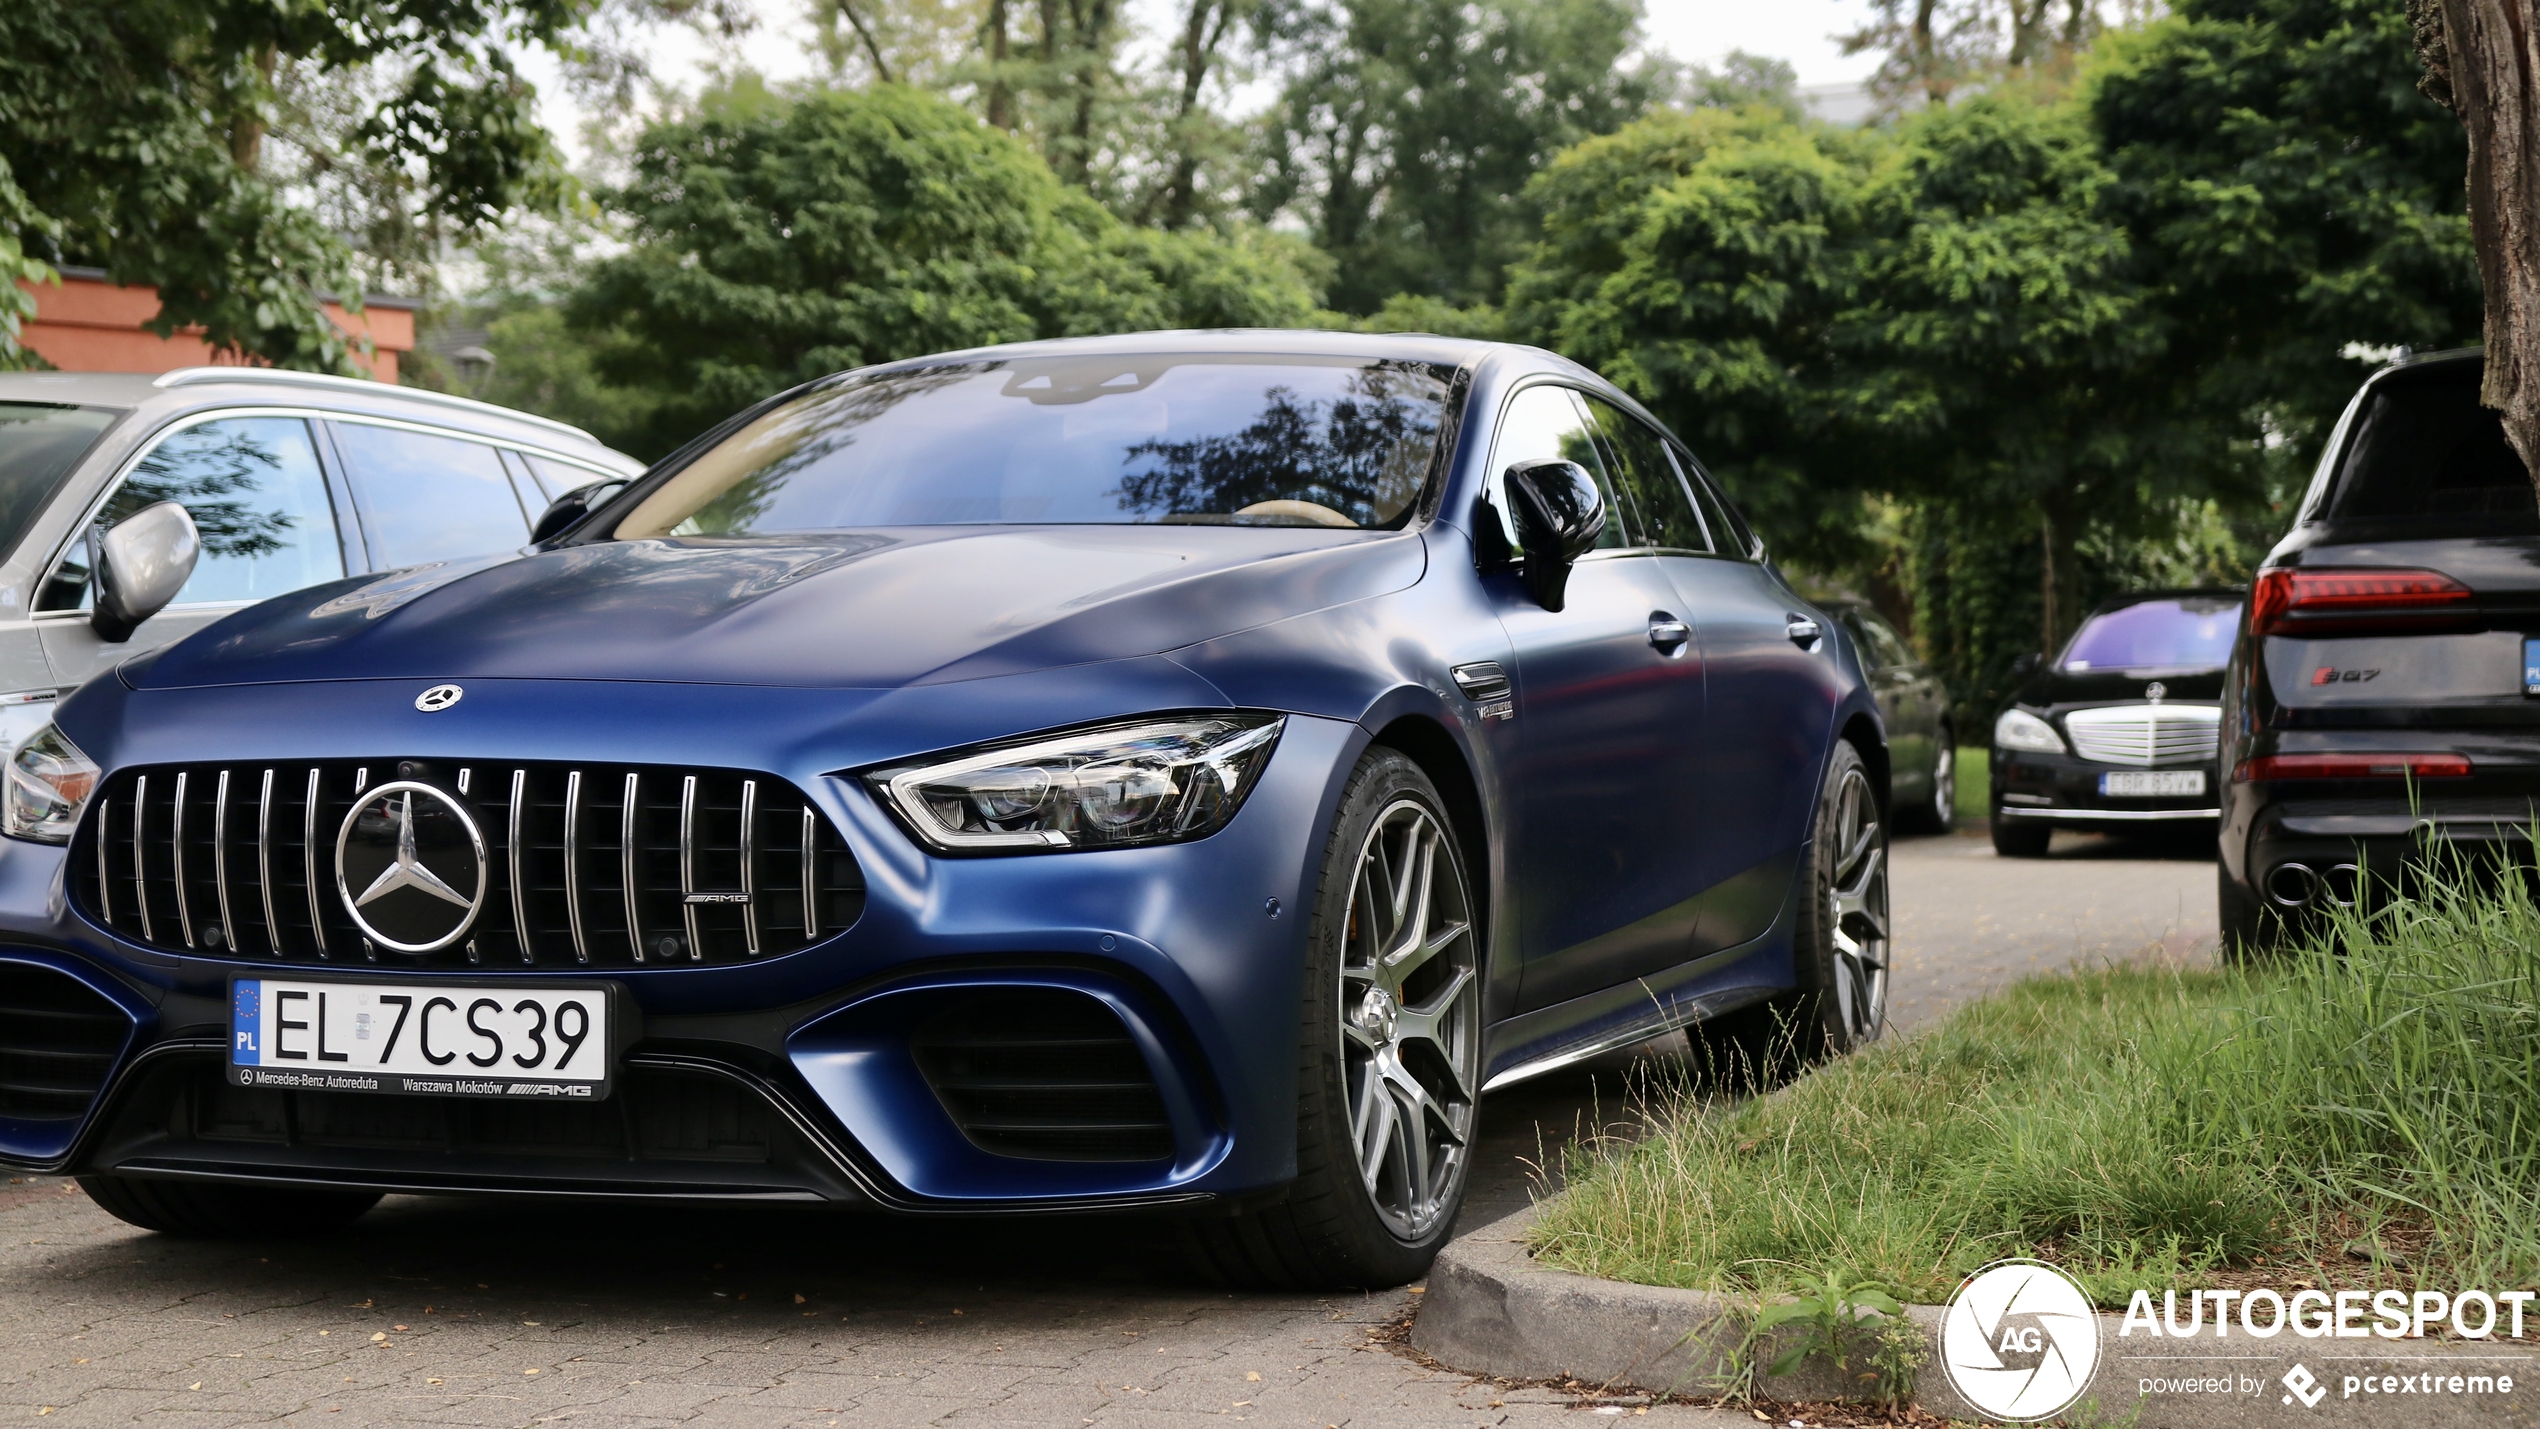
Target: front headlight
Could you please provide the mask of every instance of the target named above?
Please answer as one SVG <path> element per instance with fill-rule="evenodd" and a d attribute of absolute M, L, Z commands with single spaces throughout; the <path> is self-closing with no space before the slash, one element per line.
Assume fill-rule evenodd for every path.
<path fill-rule="evenodd" d="M 2044 719 L 2017 708 L 2004 710 L 1997 720 L 1993 737 L 1995 746 L 2010 749 L 2060 754 L 2066 752 L 2066 746 L 2057 731 Z"/>
<path fill-rule="evenodd" d="M 868 785 L 926 844 L 945 852 L 1054 852 L 1157 844 L 1204 837 L 1229 822 L 1256 781 L 1284 726 L 1284 715 L 1244 714 L 1168 716 L 991 748 L 944 761 L 882 769 L 865 775 Z"/>
<path fill-rule="evenodd" d="M 7 772 L 5 831 L 10 836 L 56 844 L 69 842 L 81 811 L 98 784 L 100 770 L 50 722 L 14 750 Z"/>

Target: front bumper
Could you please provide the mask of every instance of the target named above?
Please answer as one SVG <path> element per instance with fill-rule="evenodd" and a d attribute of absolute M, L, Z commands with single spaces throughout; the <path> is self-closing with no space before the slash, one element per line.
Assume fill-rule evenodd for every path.
<path fill-rule="evenodd" d="M 1995 818 L 2050 822 L 2063 826 L 2105 826 L 2110 828 L 2215 820 L 2220 812 L 2211 759 L 2176 761 L 2145 766 L 2105 764 L 2068 755 L 1997 749 L 1991 753 L 1992 813 Z M 2196 795 L 2147 797 L 2111 796 L 2099 793 L 2102 774 L 2138 772 L 2185 772 L 2202 771 L 2208 789 Z"/>
<path fill-rule="evenodd" d="M 66 894 L 63 849 L 0 842 L 0 961 L 87 990 L 129 1024 L 93 1097 L 76 1113 L 16 1115 L 0 1102 L 0 1163 L 19 1169 L 353 1185 L 385 1190 L 860 1201 L 903 1210 L 1059 1210 L 1209 1201 L 1268 1192 L 1293 1177 L 1297 997 L 1313 871 L 1333 788 L 1367 737 L 1351 723 L 1294 716 L 1241 814 L 1215 837 L 1170 847 L 1003 858 L 938 859 L 923 855 L 859 788 L 829 772 L 870 761 L 806 738 L 787 708 L 834 692 L 751 691 L 755 749 L 717 748 L 719 760 L 778 772 L 815 798 L 850 846 L 868 882 L 864 913 L 853 926 L 797 952 L 734 966 L 608 968 L 638 1022 L 621 1093 L 582 1107 L 231 1087 L 222 1080 L 230 977 L 277 972 L 270 960 L 161 952 L 120 938 L 81 917 Z M 1051 997 L 1107 1024 L 1150 1088 L 1135 1094 L 1149 1139 L 1135 1144 L 992 1133 L 999 1107 L 955 1095 L 920 1041 L 967 1006 Z M 323 720 L 280 720 L 263 748 L 239 738 L 220 755 L 240 761 L 391 754 L 446 759 L 661 757 L 661 748 L 605 731 L 695 728 L 645 703 L 695 702 L 695 690 L 612 687 L 506 692 L 487 682 L 469 691 L 468 706 L 537 701 L 542 740 L 523 740 L 500 719 L 434 726 L 435 742 L 380 740 L 374 727 L 327 734 Z M 378 963 L 290 964 L 293 977 L 429 981 L 435 974 L 382 954 Z M 471 975 L 556 985 L 603 973 L 565 965 Z M 250 692 L 188 691 L 196 720 L 236 733 L 221 706 Z M 935 741 L 901 747 L 943 747 L 969 733 L 934 717 Z M 572 751 L 555 748 L 554 730 L 578 730 Z"/>

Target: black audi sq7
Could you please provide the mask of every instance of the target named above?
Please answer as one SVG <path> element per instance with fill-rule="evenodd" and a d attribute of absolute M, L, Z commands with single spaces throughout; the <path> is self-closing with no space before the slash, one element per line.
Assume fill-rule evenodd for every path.
<path fill-rule="evenodd" d="M 2447 849 L 2479 863 L 2528 839 L 2540 790 L 2540 514 L 2529 472 L 2506 438 L 2497 414 L 2479 405 L 2482 357 L 2476 350 L 2421 356 L 2383 369 L 2365 383 L 2334 431 L 2290 531 L 2260 567 L 2223 688 L 2219 904 L 2227 948 L 2263 948 Z"/>
<path fill-rule="evenodd" d="M 2238 629 L 2242 592 L 2215 588 L 2140 592 L 2113 598 L 2092 611 L 2053 662 L 2029 664 L 2025 681 L 1995 721 L 1991 757 L 1991 830 L 1997 853 L 2019 857 L 2043 856 L 2056 827 L 2105 833 L 2210 826 L 2217 814 L 2213 770 L 2223 669 Z"/>

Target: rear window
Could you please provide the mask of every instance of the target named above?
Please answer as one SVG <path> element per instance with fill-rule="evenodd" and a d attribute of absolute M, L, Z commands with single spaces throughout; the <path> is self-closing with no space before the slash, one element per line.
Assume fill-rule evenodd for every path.
<path fill-rule="evenodd" d="M 68 472 L 120 413 L 94 409 L 37 404 L 0 402 L 0 558 L 13 550 L 26 527 L 45 506 Z"/>
<path fill-rule="evenodd" d="M 2478 405 L 2481 363 L 2448 362 L 2392 373 L 2377 383 L 2361 412 L 2328 500 L 2326 514 L 2333 519 L 2385 519 L 2504 516 L 2535 517 L 2535 495 L 2527 469 L 2506 439 L 2498 413 Z"/>
<path fill-rule="evenodd" d="M 2059 664 L 2071 671 L 2171 668 L 2219 668 L 2227 662 L 2238 624 L 2241 601 L 2229 595 L 2149 599 L 2091 617 L 2074 636 Z"/>

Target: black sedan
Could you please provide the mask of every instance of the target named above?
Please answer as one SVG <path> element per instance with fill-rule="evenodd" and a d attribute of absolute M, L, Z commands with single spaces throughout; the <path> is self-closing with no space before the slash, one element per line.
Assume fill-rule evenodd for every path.
<path fill-rule="evenodd" d="M 2237 630 L 2243 596 L 2237 590 L 2213 588 L 2143 592 L 2114 598 L 2093 611 L 2053 663 L 2036 665 L 1994 725 L 1991 761 L 1993 843 L 2006 856 L 2042 857 L 2056 827 L 2110 831 L 2213 821 L 2217 814 L 2214 772 L 2223 670 Z"/>
<path fill-rule="evenodd" d="M 1836 620 L 1856 648 L 1888 735 L 1891 765 L 1891 805 L 1900 824 L 1927 833 L 1948 833 L 1955 823 L 1956 736 L 1945 686 L 1934 669 L 1915 654 L 1902 635 L 1873 607 L 1864 601 L 1836 599 L 1817 603 Z"/>

